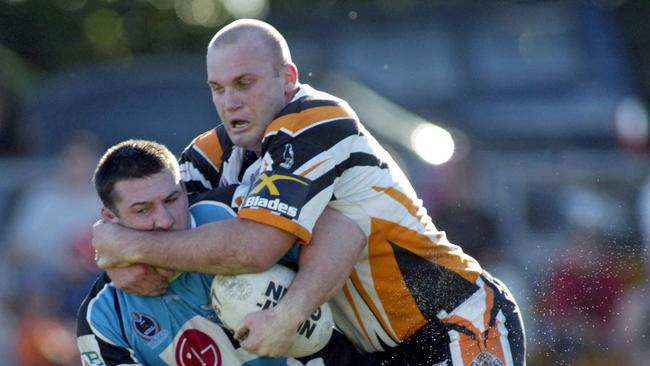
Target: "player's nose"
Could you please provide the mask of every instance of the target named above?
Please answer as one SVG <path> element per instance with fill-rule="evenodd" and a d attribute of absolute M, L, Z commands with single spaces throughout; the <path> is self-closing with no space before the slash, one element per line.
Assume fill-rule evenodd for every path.
<path fill-rule="evenodd" d="M 231 88 L 227 88 L 224 92 L 224 99 L 225 109 L 228 111 L 235 111 L 240 108 L 242 104 L 241 99 L 238 95 L 236 90 L 234 90 Z"/>
<path fill-rule="evenodd" d="M 169 230 L 173 227 L 174 221 L 173 215 L 170 212 L 165 206 L 161 206 L 157 211 L 155 223 L 155 230 Z"/>

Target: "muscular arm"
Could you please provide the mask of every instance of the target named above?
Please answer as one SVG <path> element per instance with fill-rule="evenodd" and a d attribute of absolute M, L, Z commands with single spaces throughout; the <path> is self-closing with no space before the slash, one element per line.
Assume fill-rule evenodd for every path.
<path fill-rule="evenodd" d="M 246 349 L 259 355 L 274 357 L 283 356 L 291 345 L 299 324 L 306 319 L 323 303 L 332 298 L 343 286 L 366 243 L 366 238 L 356 224 L 339 212 L 328 208 L 322 214 L 315 227 L 311 244 L 302 248 L 300 258 L 300 269 L 284 297 L 275 308 L 249 314 L 244 321 L 236 336 L 241 337 L 248 332 L 247 338 L 240 344 Z"/>
<path fill-rule="evenodd" d="M 133 230 L 119 225 L 101 222 L 96 223 L 93 229 L 93 245 L 97 251 L 97 263 L 101 268 L 122 267 L 134 263 L 142 263 L 175 270 L 221 274 L 234 274 L 264 271 L 276 263 L 290 248 L 296 239 L 294 235 L 271 226 L 248 220 L 235 218 L 206 224 L 194 229 L 162 232 Z"/>

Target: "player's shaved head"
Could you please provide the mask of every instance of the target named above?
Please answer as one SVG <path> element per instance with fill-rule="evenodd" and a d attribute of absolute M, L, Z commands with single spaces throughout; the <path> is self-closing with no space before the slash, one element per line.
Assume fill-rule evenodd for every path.
<path fill-rule="evenodd" d="M 242 41 L 248 41 L 253 40 L 258 41 L 263 45 L 265 45 L 270 53 L 274 63 L 274 69 L 279 71 L 281 67 L 287 64 L 292 64 L 290 51 L 286 41 L 279 31 L 269 24 L 255 19 L 239 19 L 227 25 L 217 32 L 208 45 L 208 52 L 219 48 L 220 47 L 235 44 Z"/>

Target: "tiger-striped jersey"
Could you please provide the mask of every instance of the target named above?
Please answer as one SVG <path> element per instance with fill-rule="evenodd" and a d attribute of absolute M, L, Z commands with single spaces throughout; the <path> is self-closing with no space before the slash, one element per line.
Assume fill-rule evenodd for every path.
<path fill-rule="evenodd" d="M 360 123 L 355 113 L 346 102 L 303 84 L 299 92 L 268 126 L 264 137 L 261 158 L 241 171 L 246 152 L 233 145 L 222 126 L 199 135 L 181 156 L 182 176 L 192 194 L 196 196 L 219 185 L 239 183 L 234 200 L 240 207 L 238 215 L 243 218 L 274 226 L 292 233 L 303 243 L 309 243 L 314 224 L 326 206 L 335 208 L 357 223 L 367 237 L 367 244 L 342 290 L 330 301 L 336 322 L 343 332 L 362 349 L 368 352 L 380 351 L 395 347 L 442 312 L 450 312 L 480 288 L 476 283 L 482 272 L 479 263 L 446 239 L 445 233 L 436 229 L 409 182 L 390 156 Z"/>

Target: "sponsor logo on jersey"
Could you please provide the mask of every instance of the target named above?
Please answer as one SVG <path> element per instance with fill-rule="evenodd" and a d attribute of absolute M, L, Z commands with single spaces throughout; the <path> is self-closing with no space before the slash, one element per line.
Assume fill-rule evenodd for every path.
<path fill-rule="evenodd" d="M 159 323 L 155 318 L 150 315 L 143 313 L 133 312 L 132 317 L 131 324 L 137 335 L 144 340 L 153 348 L 157 346 L 168 336 L 169 332 L 165 330 L 161 330 Z"/>
<path fill-rule="evenodd" d="M 188 329 L 182 333 L 178 340 L 175 353 L 176 364 L 180 366 L 222 366 L 222 357 L 220 349 L 217 343 L 207 334 L 197 329 Z"/>
<path fill-rule="evenodd" d="M 244 207 L 257 207 L 266 208 L 273 211 L 283 214 L 292 218 L 296 217 L 298 213 L 298 208 L 294 206 L 291 206 L 283 202 L 278 198 L 271 200 L 257 196 L 247 198 L 243 206 Z"/>
<path fill-rule="evenodd" d="M 267 189 L 270 195 L 275 196 L 280 195 L 280 192 L 275 182 L 278 181 L 291 181 L 296 182 L 305 186 L 308 186 L 308 183 L 303 180 L 291 175 L 274 174 L 269 177 L 265 172 L 258 177 L 259 183 L 249 192 L 252 194 L 256 194 L 260 192 L 265 188 Z"/>
<path fill-rule="evenodd" d="M 308 194 L 309 188 L 308 180 L 302 177 L 286 174 L 272 174 L 262 173 L 258 178 L 255 185 L 249 193 L 242 205 L 242 208 L 264 208 L 292 219 L 297 217 L 300 210 L 299 208 Z M 282 192 L 287 192 L 283 196 Z"/>

